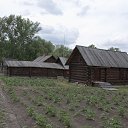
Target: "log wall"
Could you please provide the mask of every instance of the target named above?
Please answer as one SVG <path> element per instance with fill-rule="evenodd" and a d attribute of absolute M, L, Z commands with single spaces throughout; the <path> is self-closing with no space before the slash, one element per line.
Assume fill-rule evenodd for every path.
<path fill-rule="evenodd" d="M 88 83 L 88 82 L 90 78 L 89 74 L 89 70 L 81 55 L 80 55 L 78 51 L 74 52 L 76 54 L 74 54 L 71 62 L 69 66 L 69 75 L 70 73 L 69 77 L 69 81 L 73 82 L 77 82 Z"/>
<path fill-rule="evenodd" d="M 92 71 L 94 71 L 90 74 L 92 74 L 91 76 L 91 80 L 94 81 L 98 81 L 109 82 L 113 84 L 128 84 L 128 71 L 127 69 L 113 68 L 108 68 L 96 67 L 92 67 Z M 95 72 L 96 71 L 98 72 Z"/>
<path fill-rule="evenodd" d="M 16 67 L 10 68 L 8 66 L 7 70 L 7 74 L 10 76 L 29 76 L 30 74 L 30 69 L 28 68 L 21 68 L 23 67 L 17 68 Z"/>
<path fill-rule="evenodd" d="M 64 73 L 63 70 L 57 69 L 53 69 L 39 68 L 33 68 L 27 67 L 29 68 L 17 67 L 19 68 L 13 67 L 8 67 L 6 73 L 8 74 L 6 75 L 13 76 L 27 76 L 32 77 L 30 76 L 45 77 L 52 77 L 63 76 Z"/>
<path fill-rule="evenodd" d="M 64 74 L 63 74 L 65 78 L 69 78 L 69 70 L 64 70 Z"/>

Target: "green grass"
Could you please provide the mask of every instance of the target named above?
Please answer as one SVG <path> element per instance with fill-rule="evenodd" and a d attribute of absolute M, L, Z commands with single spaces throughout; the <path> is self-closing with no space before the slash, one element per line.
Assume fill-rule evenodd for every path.
<path fill-rule="evenodd" d="M 56 125 L 60 125 L 62 126 L 58 126 L 63 128 L 66 127 L 73 127 L 77 122 L 79 127 L 94 127 L 87 123 L 88 124 L 82 124 L 76 121 L 77 117 L 79 120 L 80 114 L 83 121 L 84 119 L 84 122 L 92 121 L 95 123 L 93 124 L 98 123 L 96 127 L 100 127 L 104 126 L 104 128 L 123 128 L 124 125 L 125 127 L 125 121 L 128 117 L 128 88 L 126 87 L 120 87 L 118 91 L 109 91 L 101 89 L 101 88 L 78 85 L 71 83 L 66 82 L 68 81 L 62 81 L 54 79 L 39 78 L 15 77 L 0 77 L 0 79 L 2 79 L 6 85 L 5 85 L 4 89 L 8 94 L 13 101 L 17 102 L 17 101 L 21 102 L 20 99 L 22 96 L 22 99 L 28 100 L 28 104 L 22 101 L 25 106 L 27 106 L 28 115 L 35 119 L 36 123 L 40 126 L 47 127 L 59 127 Z M 17 91 L 17 87 L 20 88 L 21 93 Z M 29 108 L 29 104 L 31 104 L 32 108 Z M 54 122 L 55 120 L 59 123 Z"/>
<path fill-rule="evenodd" d="M 0 109 L 0 128 L 4 128 L 5 126 L 5 116 L 4 112 Z"/>

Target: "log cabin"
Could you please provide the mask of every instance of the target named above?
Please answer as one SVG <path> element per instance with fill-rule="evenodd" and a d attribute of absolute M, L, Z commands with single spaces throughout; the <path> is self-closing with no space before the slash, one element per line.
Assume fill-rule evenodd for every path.
<path fill-rule="evenodd" d="M 57 59 L 52 55 L 48 55 L 46 56 L 41 56 L 37 58 L 33 61 L 25 61 L 5 60 L 4 63 L 4 74 L 10 76 L 26 76 L 33 77 L 31 76 L 42 77 L 55 77 L 55 78 L 59 76 L 61 76 L 65 78 L 68 78 L 69 74 L 68 69 L 70 68 L 66 65 L 65 64 L 67 60 L 67 58 L 62 57 L 58 57 L 58 59 Z"/>
<path fill-rule="evenodd" d="M 69 58 L 66 63 L 67 64 L 69 65 L 69 81 L 74 82 L 84 83 L 91 86 L 92 82 L 97 81 L 108 82 L 112 84 L 128 84 L 128 55 L 126 52 L 122 52 L 106 50 L 94 48 L 91 48 L 77 45 L 71 54 Z"/>
<path fill-rule="evenodd" d="M 55 63 L 51 63 L 43 62 L 44 63 L 29 61 L 5 61 L 5 65 L 4 67 L 6 68 L 4 74 L 8 75 L 9 76 L 26 76 L 33 77 L 31 76 L 44 77 L 52 77 L 63 76 L 63 68 L 64 70 L 63 66 L 62 66 L 59 64 Z"/>

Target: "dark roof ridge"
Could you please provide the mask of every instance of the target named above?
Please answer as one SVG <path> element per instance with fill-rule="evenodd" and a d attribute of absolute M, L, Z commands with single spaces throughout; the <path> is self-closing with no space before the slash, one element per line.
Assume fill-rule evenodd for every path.
<path fill-rule="evenodd" d="M 117 52 L 122 53 L 126 53 L 127 55 L 127 52 L 117 51 L 113 51 L 105 49 L 95 48 L 88 47 L 86 46 L 76 45 L 76 47 L 83 47 L 91 49 L 95 49 L 105 51 Z"/>

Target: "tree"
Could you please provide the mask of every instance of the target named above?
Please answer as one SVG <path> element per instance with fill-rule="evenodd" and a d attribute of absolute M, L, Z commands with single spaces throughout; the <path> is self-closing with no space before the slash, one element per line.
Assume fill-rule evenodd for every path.
<path fill-rule="evenodd" d="M 67 47 L 66 47 L 63 45 L 56 45 L 55 49 L 53 53 L 53 55 L 58 56 L 69 57 L 72 51 L 72 50 Z"/>
<path fill-rule="evenodd" d="M 24 60 L 29 59 L 27 54 L 31 54 L 27 52 L 33 42 L 34 37 L 35 39 L 35 34 L 41 29 L 38 22 L 33 22 L 28 19 L 25 19 L 20 16 L 10 15 L 11 16 L 7 17 L 0 18 L 0 45 L 2 53 L 1 58 L 4 56 L 5 57 L 11 58 L 15 58 L 21 60 L 21 59 Z"/>
<path fill-rule="evenodd" d="M 39 56 L 44 55 L 52 54 L 55 48 L 55 46 L 49 41 L 45 41 L 47 40 L 42 39 L 38 36 L 39 37 L 36 37 L 31 45 L 31 51 L 30 51 L 32 56 L 31 60 L 34 59 Z"/>
<path fill-rule="evenodd" d="M 114 51 L 121 51 L 119 50 L 121 49 L 112 47 L 107 50 Z"/>
<path fill-rule="evenodd" d="M 94 44 L 89 45 L 88 47 L 92 48 L 96 48 Z"/>
<path fill-rule="evenodd" d="M 46 54 L 44 55 L 53 54 L 56 56 L 63 56 L 68 57 L 70 54 L 72 50 L 62 45 L 59 45 L 55 46 L 49 41 L 47 41 L 36 35 L 41 29 L 38 22 L 33 22 L 28 19 L 25 19 L 20 16 L 11 15 L 7 17 L 0 18 L 0 56 L 0 60 L 1 62 L 2 58 L 10 58 L 20 60 L 32 60 L 39 56 Z"/>

